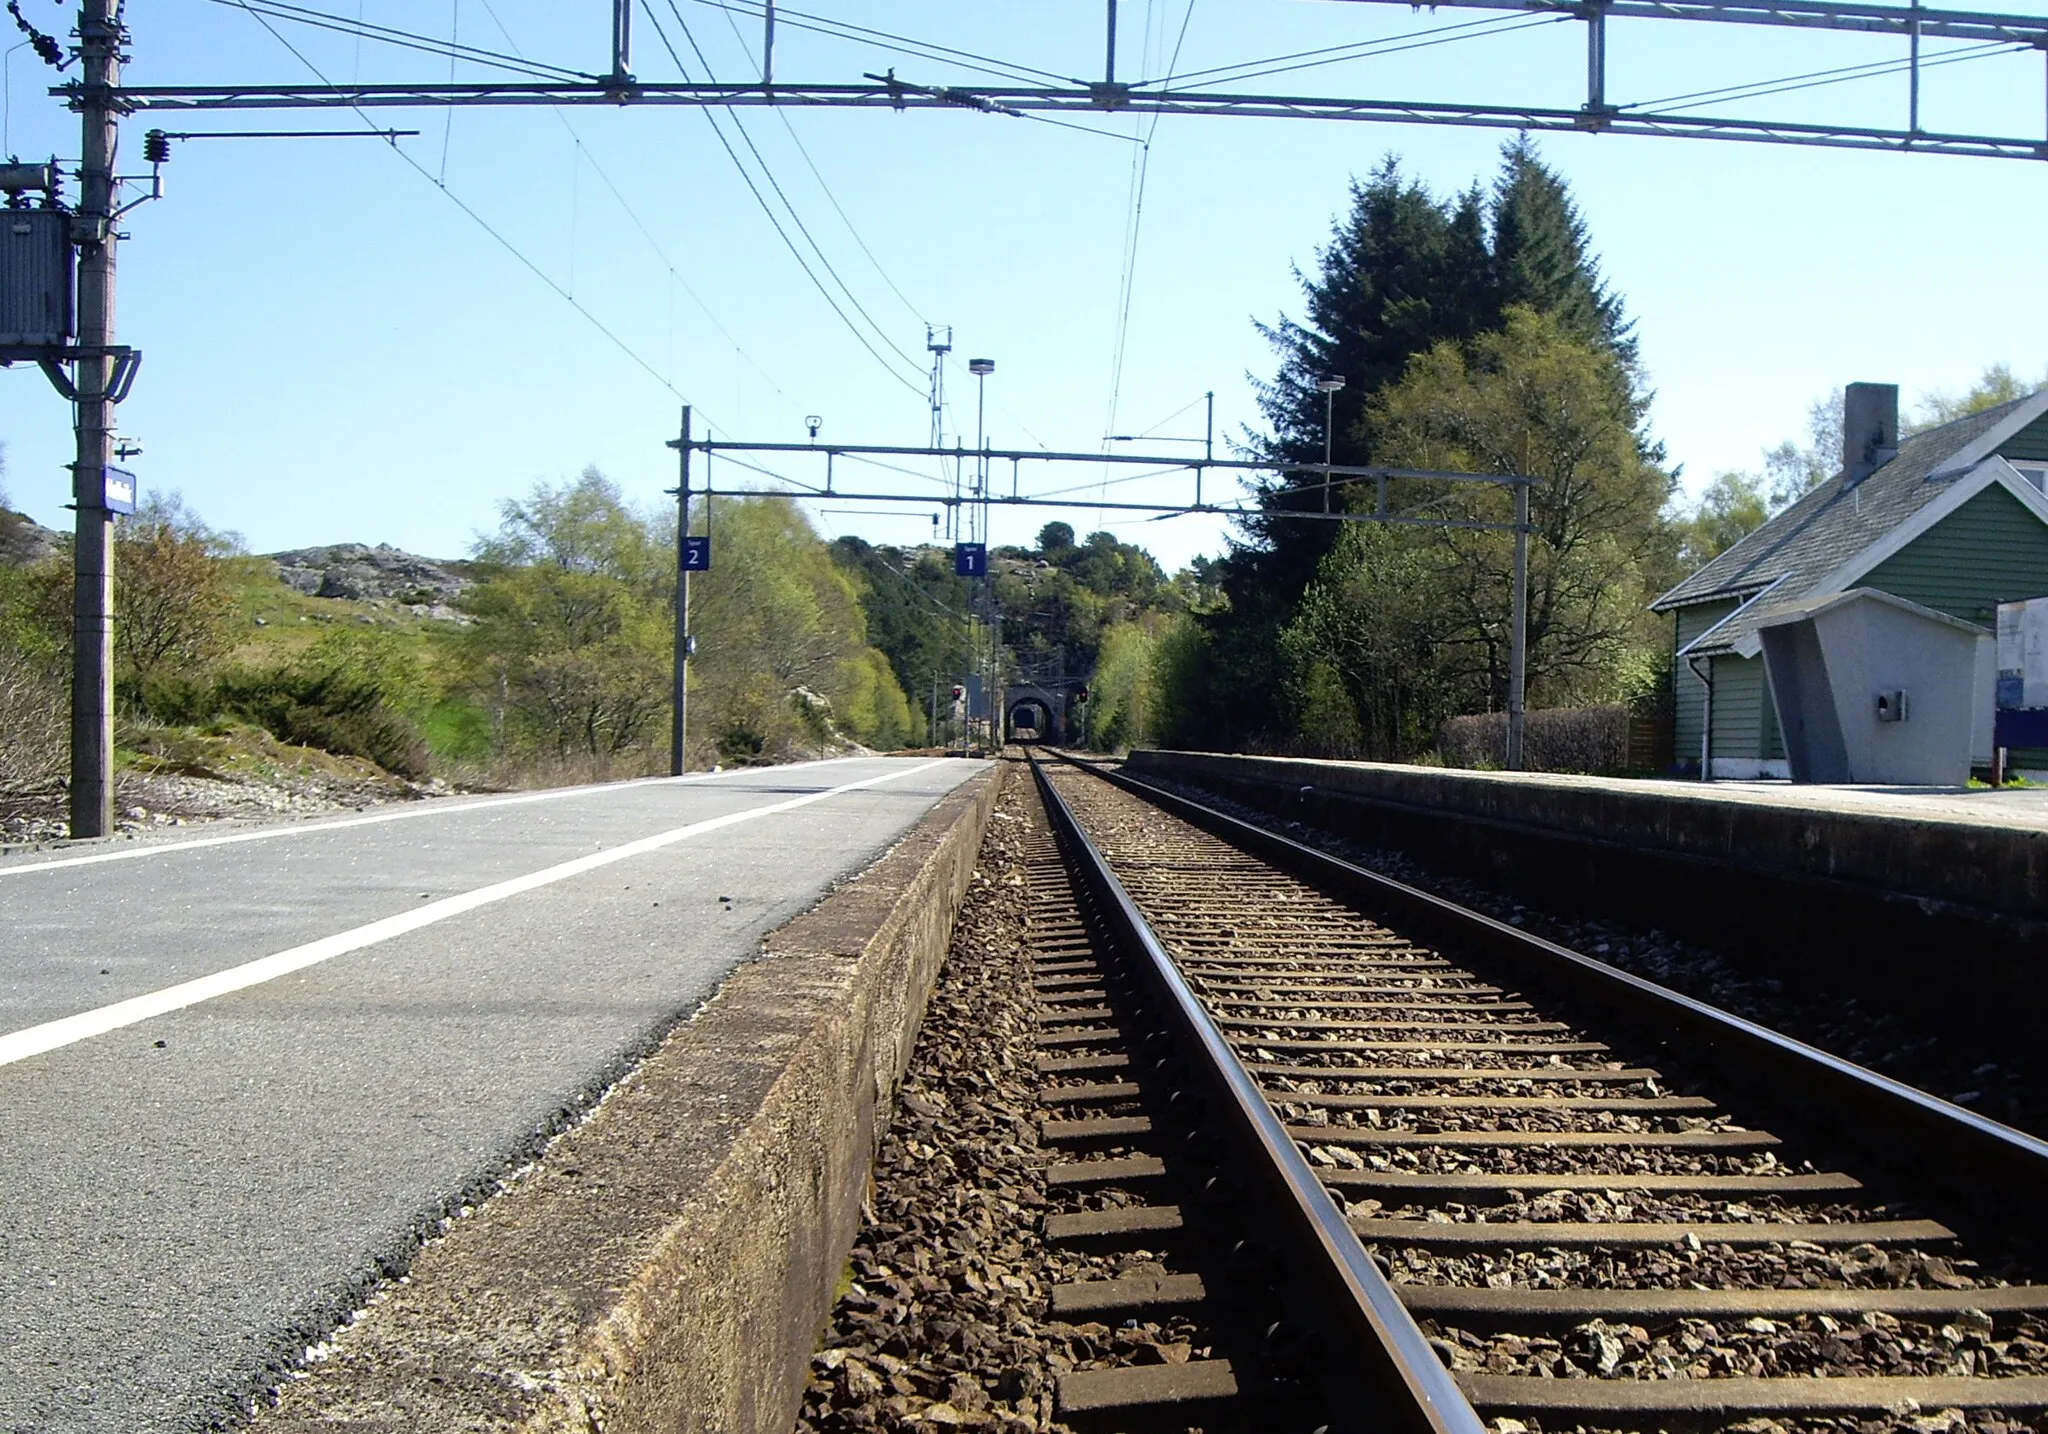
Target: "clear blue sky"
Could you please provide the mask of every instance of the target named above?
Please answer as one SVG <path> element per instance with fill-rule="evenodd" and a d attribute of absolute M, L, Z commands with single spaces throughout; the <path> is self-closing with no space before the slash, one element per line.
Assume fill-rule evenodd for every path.
<path fill-rule="evenodd" d="M 171 490 L 259 551 L 353 539 L 460 556 L 503 498 L 595 463 L 643 503 L 671 482 L 679 394 L 723 437 L 799 440 L 810 412 L 840 441 L 923 442 L 924 322 L 954 326 L 951 430 L 974 434 L 967 356 L 993 356 L 988 423 L 994 443 L 1095 450 L 1109 431 L 1201 434 L 1201 393 L 1214 389 L 1221 433 L 1258 419 L 1246 376 L 1272 367 L 1251 320 L 1300 310 L 1291 265 L 1309 265 L 1356 176 L 1390 153 L 1439 191 L 1492 177 L 1503 132 L 1374 124 L 1170 117 L 1152 135 L 1122 374 L 1111 413 L 1136 145 L 1150 120 L 1103 117 L 1096 135 L 976 112 L 741 111 L 769 170 L 848 288 L 907 359 L 870 357 L 805 278 L 699 112 L 655 109 L 373 111 L 377 122 L 424 131 L 402 145 L 419 170 L 376 140 L 183 142 L 166 170 L 166 195 L 125 220 L 118 336 L 148 356 L 121 427 L 147 449 L 134 463 L 146 490 Z M 2040 257 L 2048 223 L 2048 165 L 1606 136 L 1557 135 L 1540 148 L 1573 187 L 1610 280 L 1634 317 L 1656 402 L 1651 423 L 1692 488 L 1802 430 L 1810 400 L 1851 379 L 1899 382 L 1907 398 L 1962 387 L 1994 360 L 2036 377 L 2048 364 L 2048 298 Z M 237 5 L 216 0 L 130 0 L 134 84 L 276 81 L 448 79 L 449 61 L 280 24 L 304 63 Z M 1179 72 L 1469 21 L 1483 12 L 1265 0 L 1123 0 L 1120 78 L 1164 75 L 1185 18 Z M 1310 93 L 1576 105 L 1583 99 L 1583 29 L 1567 22 L 1255 82 Z M 1614 22 L 1609 97 L 1623 103 L 1899 55 L 1894 40 L 1728 26 Z M 1076 77 L 1100 74 L 1101 1 L 963 5 L 927 0 L 806 0 L 810 11 Z M 606 67 L 610 8 L 599 0 L 308 0 L 332 11 L 593 71 Z M 0 431 L 14 503 L 50 525 L 67 523 L 69 412 L 34 369 L 0 371 Z M 1924 81 L 1924 122 L 1933 128 L 2041 134 L 2044 66 L 2038 53 L 1938 67 Z M 973 83 L 972 71 L 783 27 L 775 50 L 778 79 L 842 83 L 887 66 L 920 83 Z M 9 51 L 5 146 L 25 158 L 76 157 L 76 127 L 31 51 Z M 1085 509 L 997 513 L 997 541 L 1022 541 L 1054 515 L 1147 545 L 1170 567 L 1223 544 L 1219 520 L 1121 521 Z M 1729 114 L 1901 124 L 1906 82 L 1891 76 L 1729 105 Z M 675 2 L 720 79 L 751 77 L 759 23 L 699 0 Z M 140 116 L 127 127 L 125 170 L 140 171 L 140 130 L 360 126 L 348 113 Z M 929 509 L 860 513 L 814 503 L 820 529 L 904 542 L 930 535 Z M 633 351 L 630 357 L 437 188 L 440 182 Z M 676 71 L 643 13 L 634 68 L 650 80 Z M 68 30 L 70 6 L 23 0 L 30 18 Z M 1187 493 L 1184 477 L 1110 491 L 1166 499 Z M 653 0 L 670 38 L 683 45 L 669 0 Z M 904 492 L 930 482 L 875 472 Z"/>

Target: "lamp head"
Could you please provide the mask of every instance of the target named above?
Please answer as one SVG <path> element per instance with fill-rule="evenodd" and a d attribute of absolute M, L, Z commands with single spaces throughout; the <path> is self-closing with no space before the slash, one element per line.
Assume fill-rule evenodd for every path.
<path fill-rule="evenodd" d="M 1330 394 L 1342 390 L 1346 385 L 1346 379 L 1338 374 L 1319 379 L 1316 386 L 1319 392 Z"/>
<path fill-rule="evenodd" d="M 972 358 L 968 365 L 970 373 L 978 377 L 985 377 L 993 372 L 995 368 L 994 360 L 986 358 Z"/>

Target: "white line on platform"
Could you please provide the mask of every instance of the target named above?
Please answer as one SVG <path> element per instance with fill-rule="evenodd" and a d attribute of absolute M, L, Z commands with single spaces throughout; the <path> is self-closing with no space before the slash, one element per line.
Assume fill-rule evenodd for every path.
<path fill-rule="evenodd" d="M 127 860 L 156 855 L 339 830 L 432 815 L 448 815 L 552 800 L 642 786 L 703 781 L 718 776 L 748 775 L 753 777 L 796 767 L 807 768 L 868 759 L 852 757 L 757 768 L 745 768 L 725 773 L 694 773 L 681 777 L 658 777 L 586 785 L 457 803 L 428 798 L 420 804 L 337 820 L 314 821 L 170 843 L 150 844 L 32 863 L 0 866 L 0 877 Z"/>
<path fill-rule="evenodd" d="M 505 899 L 705 833 L 813 804 L 842 794 L 945 765 L 945 759 L 938 759 L 772 804 L 706 819 L 500 882 L 151 993 L 0 1036 L 0 1067 L 211 999 L 242 990 Z"/>

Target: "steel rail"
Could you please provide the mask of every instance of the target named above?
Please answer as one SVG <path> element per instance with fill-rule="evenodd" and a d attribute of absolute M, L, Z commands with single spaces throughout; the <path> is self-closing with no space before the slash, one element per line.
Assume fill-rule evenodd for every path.
<path fill-rule="evenodd" d="M 2023 1212 L 2032 1221 L 2048 1203 L 2048 1142 L 1795 1039 L 1353 863 L 1120 772 L 1055 752 L 1061 759 L 1399 927 L 1475 952 L 1524 974 L 1535 972 L 1656 1032 L 1682 1050 L 1687 1062 L 1710 1064 L 1745 1086 L 1762 1084 L 1762 1096 L 1810 1126 L 1922 1181 L 1965 1196 L 1973 1207 Z"/>
<path fill-rule="evenodd" d="M 1415 1434 L 1484 1434 L 1487 1428 L 1387 1280 L 1378 1269 L 1251 1076 L 1177 968 L 1099 850 L 1049 778 L 1039 758 L 1027 752 L 1038 788 L 1063 844 L 1115 935 L 1136 953 L 1139 970 L 1163 999 L 1169 1018 L 1180 1028 L 1198 1073 L 1207 1079 L 1240 1144 L 1253 1156 L 1254 1167 L 1278 1193 L 1292 1245 L 1357 1342 L 1373 1384 L 1403 1398 L 1399 1408 L 1368 1411 L 1373 1428 L 1391 1424 Z"/>

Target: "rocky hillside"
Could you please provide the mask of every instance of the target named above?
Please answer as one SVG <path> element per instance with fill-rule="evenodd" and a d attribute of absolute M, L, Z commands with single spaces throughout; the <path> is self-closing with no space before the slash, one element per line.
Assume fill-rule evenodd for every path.
<path fill-rule="evenodd" d="M 38 562 L 55 552 L 61 535 L 54 530 L 42 527 L 23 514 L 0 507 L 0 565 L 23 566 Z"/>
<path fill-rule="evenodd" d="M 443 615 L 435 609 L 449 610 L 471 584 L 465 563 L 436 561 L 383 544 L 374 546 L 348 543 L 268 554 L 284 584 L 308 596 L 397 604 L 423 610 L 429 615 Z"/>

